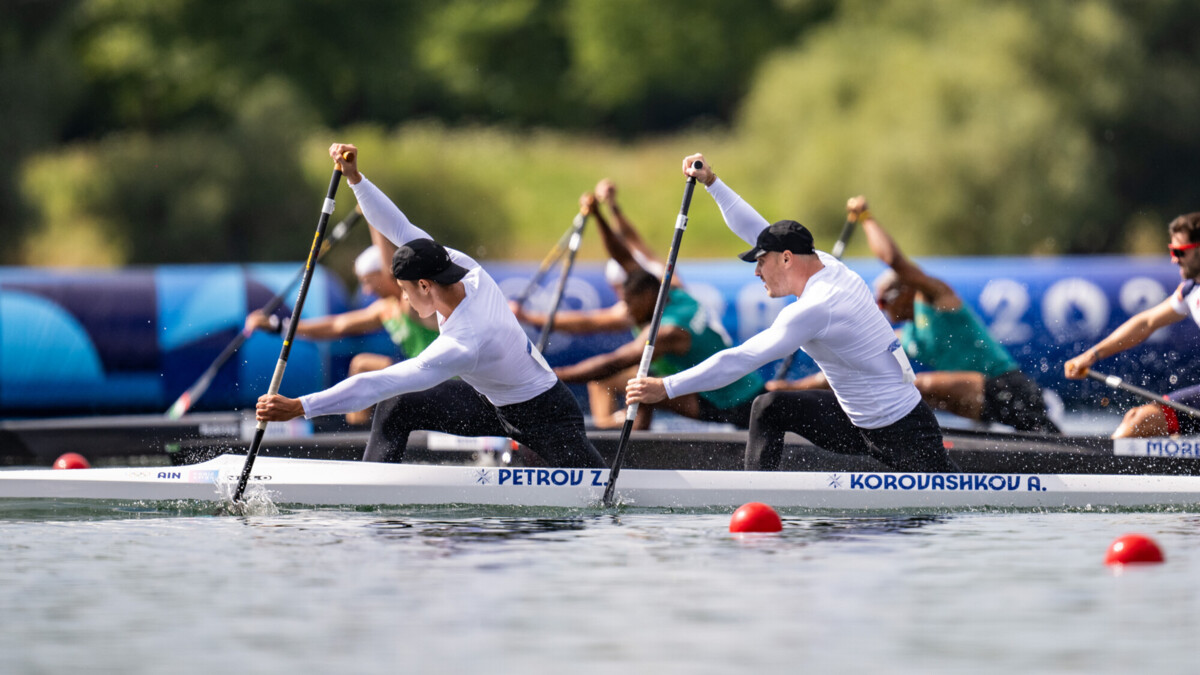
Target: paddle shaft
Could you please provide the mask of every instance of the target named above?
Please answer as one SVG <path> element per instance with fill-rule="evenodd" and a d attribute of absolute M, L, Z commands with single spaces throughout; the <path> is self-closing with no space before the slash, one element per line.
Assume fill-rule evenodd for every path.
<path fill-rule="evenodd" d="M 574 218 L 567 247 L 567 253 L 549 312 L 536 346 L 539 351 L 544 353 L 549 337 L 553 330 L 556 315 L 565 292 L 565 287 L 573 267 L 582 238 L 583 229 L 587 219 L 587 214 L 580 213 Z"/>
<path fill-rule="evenodd" d="M 1129 384 L 1117 376 L 1107 375 L 1089 369 L 1086 376 L 1102 382 L 1111 387 L 1129 392 L 1149 400 L 1175 409 L 1200 419 L 1200 410 L 1171 400 L 1163 396 L 1137 386 Z"/>
<path fill-rule="evenodd" d="M 847 219 L 844 224 L 838 239 L 833 246 L 831 253 L 836 259 L 841 259 L 847 244 L 854 230 L 855 220 Z M 773 379 L 777 381 L 781 380 L 785 380 L 794 362 L 795 356 L 795 351 L 784 358 L 777 369 Z"/>
<path fill-rule="evenodd" d="M 537 288 L 548 271 L 563 255 L 572 236 L 573 226 L 563 234 L 555 245 L 542 260 L 538 269 L 522 291 L 515 299 L 518 306 L 524 305 L 535 288 Z"/>
<path fill-rule="evenodd" d="M 662 317 L 671 288 L 671 283 L 681 241 L 687 226 L 688 214 L 696 182 L 695 176 L 689 176 L 685 183 L 685 188 L 680 210 L 676 221 L 674 233 L 650 325 L 647 334 L 647 340 L 636 377 L 644 377 L 648 374 Z M 603 496 L 603 506 L 610 507 L 614 504 L 615 488 L 639 405 L 636 401 L 628 406 L 617 449 L 610 471 L 608 480 Z M 693 163 L 693 169 L 701 169 L 703 164 L 698 160 Z"/>
<path fill-rule="evenodd" d="M 335 207 L 334 199 L 342 174 L 340 168 L 334 168 L 302 278 L 301 284 L 293 310 L 294 320 L 289 322 L 278 361 L 269 386 L 268 395 L 277 395 L 290 353 L 292 343 L 318 258 L 328 221 Z M 240 501 L 245 490 L 268 423 L 264 420 L 258 422 L 255 434 L 236 488 L 232 498 L 234 502 Z"/>
<path fill-rule="evenodd" d="M 832 256 L 840 260 L 843 254 L 856 225 L 856 221 L 851 219 L 847 219 L 844 224 L 841 232 L 831 251 Z"/>
<path fill-rule="evenodd" d="M 254 332 L 243 328 L 229 343 L 197 380 L 172 404 L 165 415 L 170 419 L 180 419 L 208 389 L 217 374 L 223 366 Z M 361 214 L 356 210 L 332 228 L 328 239 L 324 243 L 318 257 L 318 263 L 329 250 L 343 239 L 361 218 Z M 295 284 L 301 280 L 306 268 L 302 267 L 280 292 L 260 309 L 264 314 L 270 315 L 282 305 L 286 295 Z"/>

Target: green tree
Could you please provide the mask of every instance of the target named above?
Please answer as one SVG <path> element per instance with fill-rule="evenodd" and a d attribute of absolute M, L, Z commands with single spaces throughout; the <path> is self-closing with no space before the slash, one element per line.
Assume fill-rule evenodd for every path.
<path fill-rule="evenodd" d="M 776 55 L 763 69 L 746 104 L 737 133 L 746 151 L 760 159 L 755 179 L 770 187 L 772 209 L 814 221 L 828 236 L 836 231 L 846 197 L 865 192 L 881 217 L 903 233 L 907 247 L 925 253 L 962 254 L 1077 251 L 1112 229 L 1111 160 L 1094 139 L 1092 119 L 1119 114 L 1127 74 L 1113 66 L 1132 38 L 1118 15 L 1103 3 L 944 2 L 927 0 L 903 3 L 845 2 L 836 20 L 796 50 Z"/>
<path fill-rule="evenodd" d="M 19 170 L 25 159 L 57 143 L 64 127 L 70 127 L 72 111 L 82 98 L 83 90 L 79 69 L 70 56 L 68 18 L 72 3 L 67 0 L 47 0 L 42 2 L 0 3 L 0 126 L 0 153 L 5 159 L 0 165 L 0 228 L 6 235 L 0 238 L 0 264 L 20 262 L 17 243 L 28 228 L 31 214 L 19 191 Z"/>

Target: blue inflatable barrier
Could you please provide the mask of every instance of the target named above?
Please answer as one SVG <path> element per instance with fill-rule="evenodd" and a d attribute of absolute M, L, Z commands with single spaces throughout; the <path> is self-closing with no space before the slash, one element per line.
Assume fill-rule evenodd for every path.
<path fill-rule="evenodd" d="M 240 329 L 249 310 L 264 305 L 295 277 L 295 264 L 235 266 L 167 266 L 106 271 L 0 268 L 0 416 L 11 416 L 107 412 L 163 412 L 202 373 Z M 257 334 L 248 339 L 238 354 L 223 368 L 196 409 L 227 409 L 252 403 L 258 392 L 266 390 L 279 350 L 278 336 Z M 295 393 L 330 385 L 335 366 L 349 358 L 340 343 L 296 343 L 284 384 Z M 348 309 L 343 285 L 321 269 L 316 270 L 304 315 L 316 316 Z"/>
<path fill-rule="evenodd" d="M 295 264 L 166 266 L 109 271 L 0 268 L 0 417 L 125 412 L 164 412 L 238 333 L 249 310 L 262 306 L 295 277 Z M 1059 394 L 1070 407 L 1093 407 L 1111 393 L 1093 381 L 1065 381 L 1061 364 L 1088 347 L 1132 315 L 1163 300 L 1179 284 L 1179 270 L 1164 257 L 1113 257 L 1041 258 L 932 258 L 919 260 L 926 270 L 951 284 L 1032 377 Z M 768 298 L 751 265 L 735 261 L 698 261 L 683 259 L 676 272 L 735 342 L 739 342 L 765 328 L 788 301 Z M 1096 367 L 1162 394 L 1198 382 L 1196 346 L 1200 331 L 1189 318 L 1157 333 L 1146 343 Z M 334 342 L 297 340 L 280 392 L 295 396 L 327 387 L 345 377 L 350 357 L 362 351 L 398 355 L 387 336 L 380 333 Z M 223 410 L 248 407 L 266 390 L 279 352 L 279 336 L 258 333 L 228 362 L 194 410 Z M 566 287 L 562 309 L 590 309 L 611 305 L 617 297 L 604 281 L 600 263 L 580 261 Z M 550 340 L 545 353 L 551 365 L 562 365 L 612 349 L 630 339 L 628 334 L 571 335 L 557 332 Z M 318 268 L 305 309 L 306 317 L 344 311 L 364 301 L 351 301 L 340 279 Z M 485 266 L 511 298 L 520 293 L 533 273 L 535 264 L 494 262 Z M 846 263 L 870 283 L 884 268 L 874 259 L 850 259 Z M 552 274 L 528 302 L 532 308 L 547 308 L 556 282 Z M 797 378 L 816 369 L 802 354 L 789 375 Z M 773 375 L 774 364 L 762 368 L 765 376 Z M 286 289 L 290 305 L 296 289 Z"/>

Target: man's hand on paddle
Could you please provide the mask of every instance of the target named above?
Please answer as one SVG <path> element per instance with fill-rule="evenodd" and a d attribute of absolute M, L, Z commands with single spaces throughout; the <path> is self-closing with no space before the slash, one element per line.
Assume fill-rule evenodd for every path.
<path fill-rule="evenodd" d="M 869 211 L 869 206 L 865 196 L 859 195 L 848 199 L 846 208 L 847 212 L 847 219 L 858 224 L 863 214 Z"/>
<path fill-rule="evenodd" d="M 260 397 L 256 405 L 256 421 L 287 421 L 304 415 L 304 409 L 299 399 L 292 399 L 276 394 L 268 394 Z"/>
<path fill-rule="evenodd" d="M 256 330 L 264 330 L 277 333 L 281 331 L 282 324 L 279 319 L 271 315 L 267 315 L 260 309 L 250 312 L 245 321 L 244 328 L 244 332 L 248 334 L 252 333 Z"/>
<path fill-rule="evenodd" d="M 338 143 L 333 143 L 329 149 L 330 155 L 334 160 L 349 185 L 356 184 L 363 178 L 357 168 L 358 149 L 354 145 Z"/>
<path fill-rule="evenodd" d="M 600 202 L 610 206 L 616 201 L 617 188 L 611 179 L 605 178 L 598 182 L 595 188 L 595 197 Z"/>
<path fill-rule="evenodd" d="M 580 208 L 580 213 L 587 215 L 591 215 L 595 210 L 597 200 L 595 195 L 590 192 L 586 192 L 581 195 L 579 200 Z"/>
<path fill-rule="evenodd" d="M 1076 357 L 1071 359 L 1064 364 L 1064 373 L 1066 378 L 1071 379 L 1081 379 L 1086 378 L 1090 368 L 1097 360 L 1094 350 L 1090 349 Z"/>
<path fill-rule="evenodd" d="M 626 387 L 626 404 L 638 403 L 653 404 L 666 399 L 667 394 L 661 378 L 651 377 L 636 377 L 629 380 Z"/>
<path fill-rule="evenodd" d="M 695 177 L 697 181 L 708 187 L 716 180 L 716 176 L 708 162 L 701 153 L 697 153 L 684 158 L 683 163 L 683 172 L 685 176 Z M 702 165 L 700 169 L 693 168 L 693 164 L 697 161 L 701 161 Z"/>

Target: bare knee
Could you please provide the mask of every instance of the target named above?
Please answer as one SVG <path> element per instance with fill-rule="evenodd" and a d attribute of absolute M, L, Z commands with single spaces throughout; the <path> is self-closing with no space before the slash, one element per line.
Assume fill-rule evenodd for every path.
<path fill-rule="evenodd" d="M 1167 420 L 1162 410 L 1158 405 L 1148 404 L 1129 410 L 1112 436 L 1114 438 L 1148 437 L 1169 435 Z"/>

